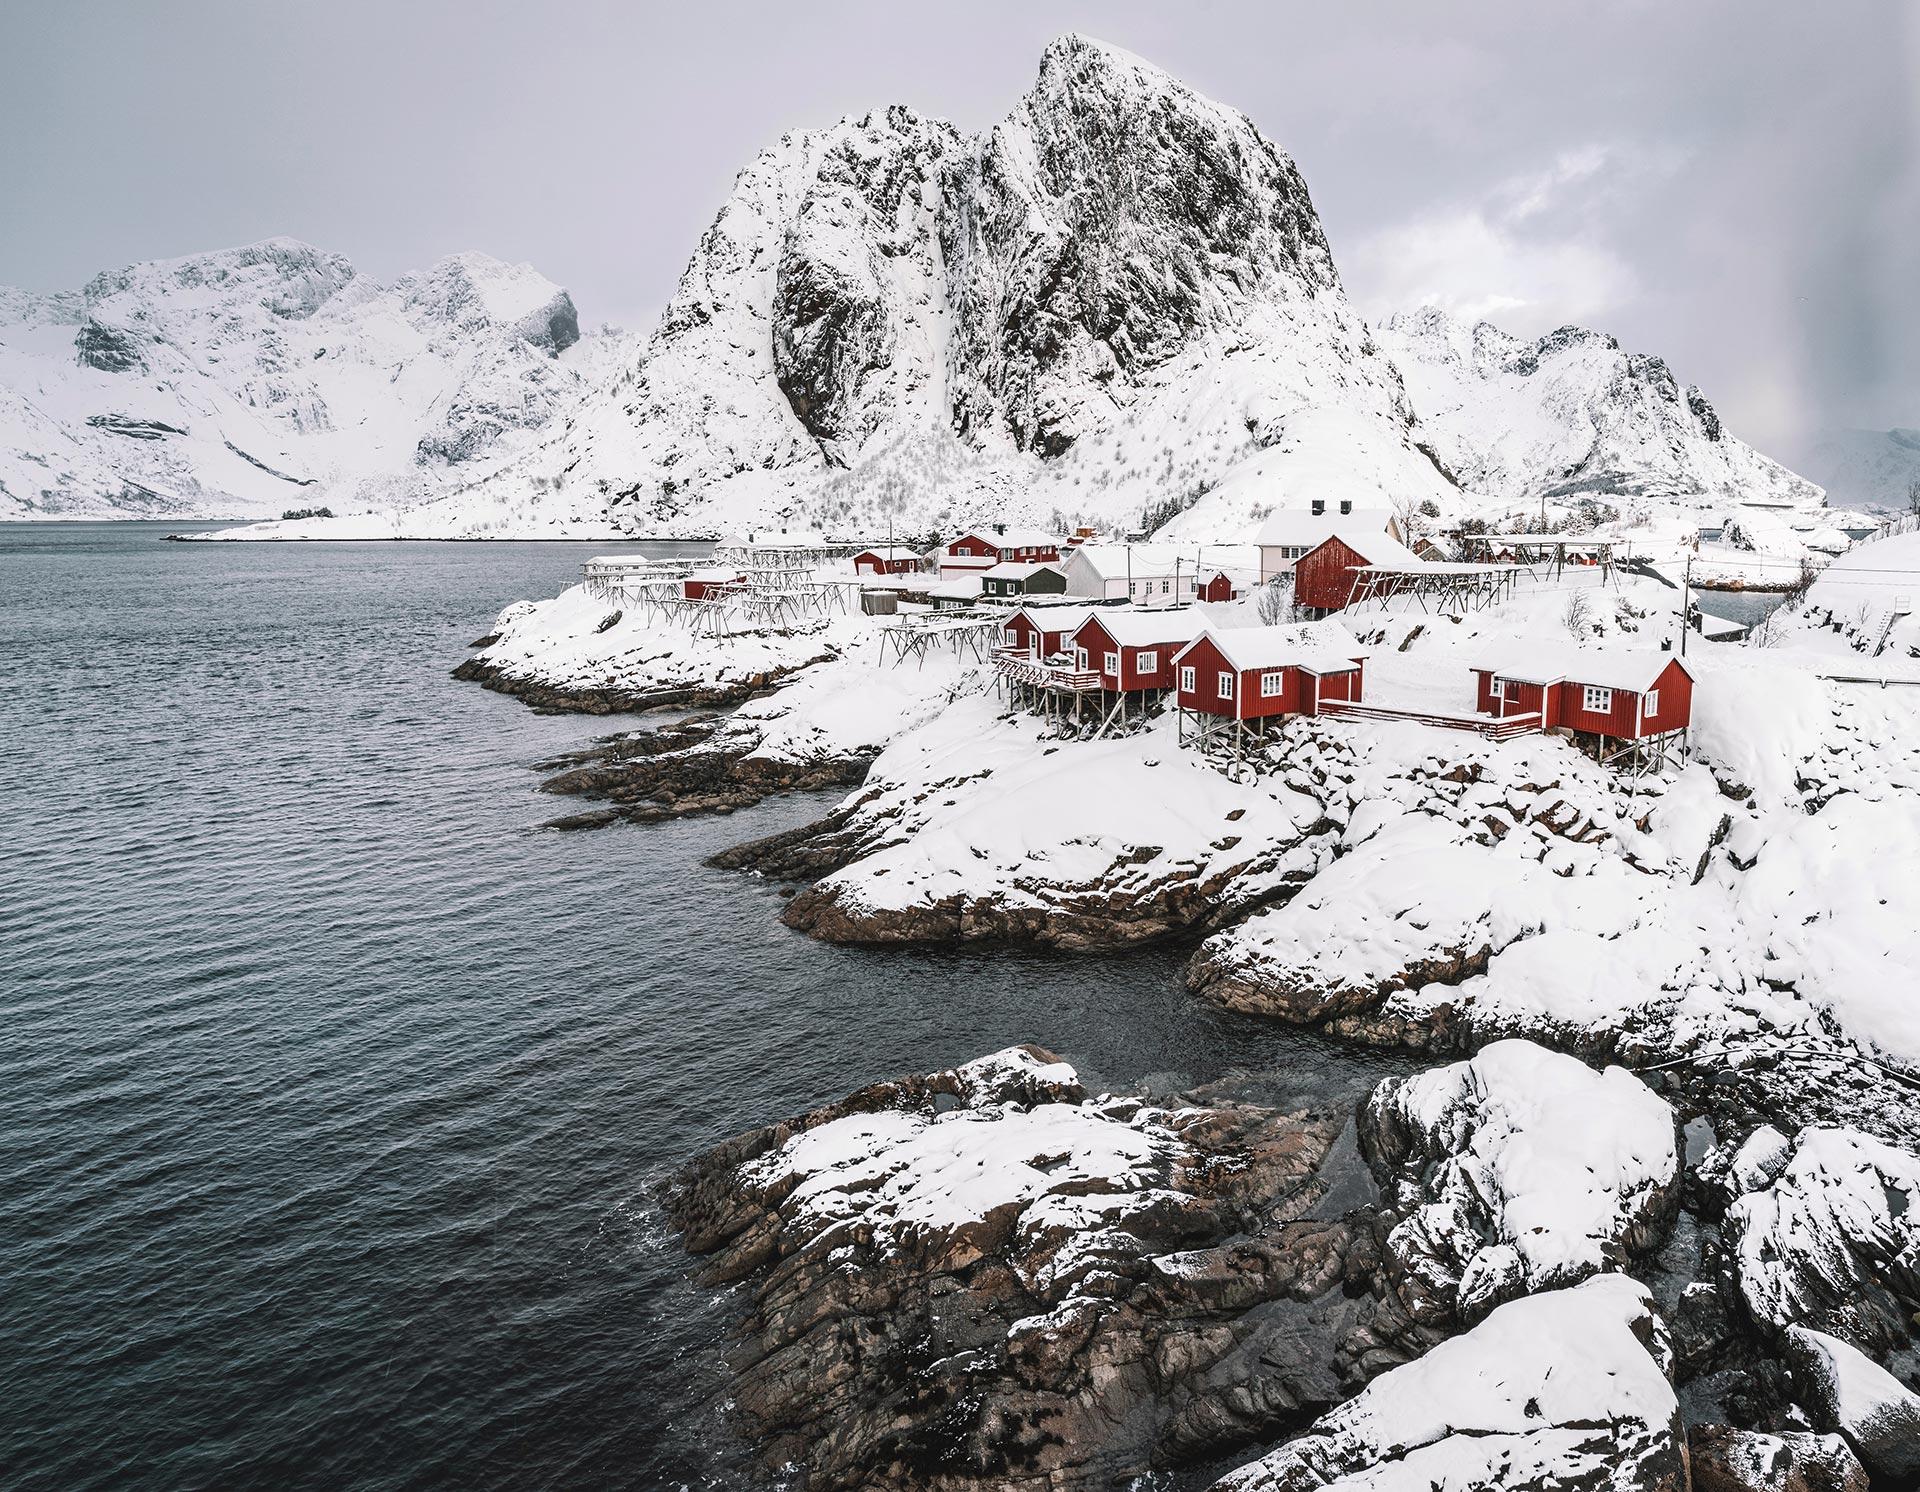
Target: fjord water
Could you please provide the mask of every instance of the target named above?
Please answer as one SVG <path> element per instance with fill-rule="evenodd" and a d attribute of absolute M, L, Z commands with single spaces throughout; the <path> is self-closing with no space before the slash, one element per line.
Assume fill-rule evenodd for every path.
<path fill-rule="evenodd" d="M 534 827 L 566 806 L 538 796 L 531 764 L 626 723 L 546 716 L 447 676 L 504 602 L 562 587 L 590 550 L 563 544 L 166 545 L 156 524 L 0 526 L 0 1486 L 19 1488 L 556 1488 L 750 1485 L 722 1406 L 726 1296 L 695 1286 L 649 1190 L 700 1146 L 894 1073 L 949 1064 L 1020 1039 L 1044 1042 L 1108 1081 L 1173 1084 L 1262 1068 L 1305 1097 L 1358 1094 L 1382 1070 L 1369 1059 L 1195 1006 L 1178 990 L 1176 952 L 1074 959 L 1006 949 L 852 951 L 812 943 L 779 926 L 777 887 L 699 864 L 711 850 L 815 816 L 823 803 L 787 800 L 735 817 L 565 835 Z"/>

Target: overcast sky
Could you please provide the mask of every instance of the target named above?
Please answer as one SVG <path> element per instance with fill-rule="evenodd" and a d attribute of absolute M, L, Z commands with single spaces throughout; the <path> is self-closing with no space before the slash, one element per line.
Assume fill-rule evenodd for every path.
<path fill-rule="evenodd" d="M 1892 0 L 1722 4 L 1128 3 L 805 4 L 443 3 L 6 3 L 0 12 L 0 281 L 42 290 L 78 286 L 98 269 L 287 233 L 347 254 L 366 273 L 387 278 L 467 247 L 531 263 L 572 290 L 584 321 L 649 326 L 738 169 L 781 133 L 897 101 L 976 131 L 993 123 L 1028 85 L 1046 39 L 1075 29 L 1130 48 L 1246 114 L 1302 164 L 1350 292 L 1369 315 L 1435 300 L 1531 335 L 1570 320 L 1608 331 L 1705 387 L 1736 431 L 1786 457 L 1812 426 L 1920 424 L 1920 6 Z"/>

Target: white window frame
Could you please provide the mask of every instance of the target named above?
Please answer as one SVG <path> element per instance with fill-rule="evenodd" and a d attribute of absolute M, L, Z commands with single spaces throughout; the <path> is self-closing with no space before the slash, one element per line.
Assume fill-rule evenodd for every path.
<path fill-rule="evenodd" d="M 1262 672 L 1260 683 L 1260 698 L 1267 699 L 1283 697 L 1285 688 L 1285 669 L 1269 669 Z"/>
<path fill-rule="evenodd" d="M 1083 673 L 1089 671 L 1089 653 L 1085 647 L 1076 645 L 1075 650 L 1075 663 L 1076 671 Z"/>
<path fill-rule="evenodd" d="M 1642 709 L 1641 713 L 1643 718 L 1655 715 L 1659 712 L 1659 690 L 1648 690 L 1643 696 Z"/>
<path fill-rule="evenodd" d="M 1196 691 L 1196 668 L 1190 665 L 1181 667 L 1179 672 L 1180 688 L 1183 692 L 1192 693 Z"/>
<path fill-rule="evenodd" d="M 1587 685 L 1583 685 L 1582 709 L 1587 713 L 1610 714 L 1613 708 L 1613 690 L 1607 687 Z"/>
<path fill-rule="evenodd" d="M 1104 672 L 1116 678 L 1120 677 L 1121 669 L 1121 654 L 1115 650 L 1104 654 Z"/>
<path fill-rule="evenodd" d="M 1157 650 L 1142 651 L 1138 656 L 1137 663 L 1137 670 L 1143 674 L 1157 671 L 1158 663 Z"/>
<path fill-rule="evenodd" d="M 1217 698 L 1224 700 L 1230 700 L 1235 698 L 1236 686 L 1236 676 L 1232 671 L 1226 671 L 1217 676 Z"/>

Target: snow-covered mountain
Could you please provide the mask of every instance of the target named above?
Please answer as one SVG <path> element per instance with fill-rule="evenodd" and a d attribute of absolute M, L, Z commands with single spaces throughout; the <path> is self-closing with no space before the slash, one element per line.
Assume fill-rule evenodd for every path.
<path fill-rule="evenodd" d="M 1532 344 L 1425 312 L 1373 333 L 1349 303 L 1298 168 L 1246 118 L 1122 50 L 1071 35 L 1045 49 L 1034 86 L 996 126 L 974 137 L 898 106 L 784 137 L 741 171 L 645 344 L 576 337 L 572 302 L 535 272 L 467 254 L 386 287 L 368 286 L 340 259 L 285 240 L 103 276 L 76 296 L 0 296 L 0 514 L 333 510 L 340 517 L 250 530 L 243 537 L 703 534 L 786 521 L 848 534 L 936 528 L 989 511 L 1014 520 L 1154 529 L 1172 537 L 1239 540 L 1271 509 L 1325 499 L 1451 516 L 1545 495 L 1616 492 L 1693 507 L 1762 494 L 1817 505 L 1820 491 L 1727 435 L 1703 395 L 1606 338 L 1569 329 Z"/>
<path fill-rule="evenodd" d="M 1814 437 L 1799 464 L 1827 489 L 1829 503 L 1873 511 L 1908 512 L 1914 483 L 1920 481 L 1920 429 L 1897 427 L 1887 430 L 1840 429 L 1824 431 Z"/>
<path fill-rule="evenodd" d="M 988 505 L 1014 518 L 1080 517 L 1133 526 L 1147 516 L 1213 532 L 1242 528 L 1267 507 L 1340 488 L 1376 508 L 1391 494 L 1450 501 L 1453 489 L 1411 440 L 1411 414 L 1396 374 L 1345 297 L 1307 188 L 1293 162 L 1248 122 L 1130 54 L 1071 35 L 1046 49 L 1034 87 L 997 126 L 974 138 L 899 106 L 784 138 L 748 165 L 696 249 L 662 320 L 631 369 L 579 406 L 543 448 L 462 492 L 402 518 L 409 531 L 456 533 L 556 504 L 607 511 L 633 532 L 711 532 L 790 511 L 837 531 L 929 524 Z"/>
<path fill-rule="evenodd" d="M 387 285 L 370 284 L 343 258 L 292 240 L 274 239 L 239 248 L 134 266 L 98 276 L 81 291 L 46 295 L 0 289 L 0 518 L 277 515 L 290 508 L 417 502 L 463 473 L 498 464 L 589 387 L 574 307 L 566 292 L 532 270 L 473 254 L 458 255 Z"/>
<path fill-rule="evenodd" d="M 1405 380 L 1425 442 L 1461 483 L 1492 500 L 1519 503 L 1590 496 L 1709 508 L 1756 500 L 1812 507 L 1821 502 L 1821 489 L 1734 438 L 1698 387 L 1682 386 L 1662 358 L 1623 351 L 1611 336 L 1568 326 L 1527 343 L 1484 321 L 1470 324 L 1432 307 L 1387 318 L 1377 334 Z"/>

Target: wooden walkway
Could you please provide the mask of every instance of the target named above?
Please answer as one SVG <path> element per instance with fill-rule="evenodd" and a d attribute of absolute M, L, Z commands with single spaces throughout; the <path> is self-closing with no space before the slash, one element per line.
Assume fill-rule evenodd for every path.
<path fill-rule="evenodd" d="M 1480 715 L 1460 716 L 1384 706 L 1325 700 L 1319 707 L 1322 715 L 1378 720 L 1410 721 L 1445 729 L 1477 734 L 1489 740 L 1506 740 L 1517 736 L 1540 732 L 1543 718 L 1536 712 L 1498 717 Z"/>

